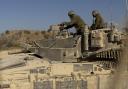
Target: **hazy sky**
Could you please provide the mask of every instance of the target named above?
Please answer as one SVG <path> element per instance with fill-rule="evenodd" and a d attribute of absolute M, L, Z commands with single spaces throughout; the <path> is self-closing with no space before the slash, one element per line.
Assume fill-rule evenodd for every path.
<path fill-rule="evenodd" d="M 102 14 L 102 15 L 105 19 L 106 22 L 113 20 L 114 22 L 119 23 L 121 22 L 125 14 L 125 5 L 124 1 L 126 0 L 0 0 L 0 31 L 4 31 L 8 29 L 15 28 L 30 28 L 35 29 L 48 28 L 49 25 L 58 23 L 69 20 L 67 13 L 69 10 L 73 10 L 84 19 L 87 24 L 90 25 L 92 21 L 91 11 L 94 9 L 98 9 Z"/>

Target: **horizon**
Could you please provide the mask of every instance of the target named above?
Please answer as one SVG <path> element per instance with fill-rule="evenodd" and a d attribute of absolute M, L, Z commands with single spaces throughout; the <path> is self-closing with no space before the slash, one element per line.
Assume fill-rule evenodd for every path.
<path fill-rule="evenodd" d="M 6 0 L 1 0 L 0 3 L 0 13 L 1 11 L 0 18 L 0 32 L 1 32 L 15 28 L 16 29 L 36 29 L 48 29 L 50 25 L 58 24 L 64 21 L 70 21 L 68 15 L 67 17 L 67 12 L 71 10 L 73 10 L 79 15 L 83 18 L 86 23 L 86 24 L 91 25 L 92 21 L 91 11 L 95 9 L 99 10 L 99 11 L 104 18 L 105 20 L 105 22 L 114 22 L 117 24 L 123 24 L 123 22 L 125 19 L 126 10 L 125 7 L 125 0 L 104 0 L 106 1 L 100 0 L 91 0 L 75 1 L 69 0 L 56 0 L 52 1 L 48 0 L 11 0 L 12 1 Z"/>

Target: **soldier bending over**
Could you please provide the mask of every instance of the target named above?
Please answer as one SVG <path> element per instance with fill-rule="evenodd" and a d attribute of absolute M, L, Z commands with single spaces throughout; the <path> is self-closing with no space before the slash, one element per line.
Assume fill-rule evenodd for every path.
<path fill-rule="evenodd" d="M 76 15 L 74 11 L 70 11 L 69 10 L 68 15 L 71 21 L 69 22 L 63 22 L 62 24 L 66 25 L 66 27 L 62 27 L 60 28 L 61 30 L 65 29 L 69 29 L 70 28 L 75 27 L 76 31 L 77 36 L 78 35 L 81 35 L 81 39 L 82 37 L 81 42 L 81 47 L 82 45 L 81 49 L 82 53 L 85 49 L 84 48 L 85 43 L 84 45 L 84 40 L 85 36 L 84 38 L 85 25 L 86 25 L 84 21 L 80 16 Z"/>

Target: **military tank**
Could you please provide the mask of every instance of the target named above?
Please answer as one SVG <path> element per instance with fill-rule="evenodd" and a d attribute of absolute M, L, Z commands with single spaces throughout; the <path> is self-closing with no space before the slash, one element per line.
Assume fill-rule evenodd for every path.
<path fill-rule="evenodd" d="M 0 88 L 3 89 L 112 89 L 108 85 L 108 83 L 111 83 L 113 78 L 114 69 L 119 60 L 121 52 L 120 50 L 121 46 L 123 46 L 121 42 L 122 38 L 122 33 L 114 28 L 113 29 L 109 28 L 99 29 L 89 31 L 87 27 L 85 30 L 85 40 L 84 47 L 85 51 L 83 54 L 81 51 L 82 47 L 81 42 L 81 37 L 82 36 L 69 33 L 67 30 L 60 31 L 59 29 L 59 25 L 53 25 L 55 26 L 51 26 L 51 28 L 50 32 L 53 33 L 53 38 L 51 39 L 44 40 L 40 40 L 36 42 L 33 42 L 33 44 L 24 44 L 25 51 L 26 50 L 30 52 L 28 53 L 16 52 L 9 52 L 8 56 L 6 59 L 0 60 L 0 74 L 1 72 L 0 81 Z M 11 60 L 9 59 L 13 59 L 13 61 Z"/>
<path fill-rule="evenodd" d="M 93 30 L 89 30 L 87 26 L 84 32 L 85 38 L 84 42 L 84 46 L 81 45 L 81 37 L 82 36 L 69 33 L 66 29 L 62 31 L 59 30 L 59 25 L 52 26 L 50 32 L 54 34 L 54 38 L 53 39 L 41 40 L 33 43 L 35 44 L 31 45 L 30 45 L 25 48 L 31 52 L 32 52 L 41 57 L 45 57 L 52 61 L 68 62 L 72 63 L 73 62 L 90 62 L 88 61 L 95 62 L 99 62 L 99 63 L 108 65 L 115 66 L 119 60 L 121 52 L 120 48 L 123 46 L 122 41 L 123 37 L 123 33 L 115 28 L 114 27 L 99 29 Z M 81 50 L 83 49 L 86 51 L 82 53 Z"/>

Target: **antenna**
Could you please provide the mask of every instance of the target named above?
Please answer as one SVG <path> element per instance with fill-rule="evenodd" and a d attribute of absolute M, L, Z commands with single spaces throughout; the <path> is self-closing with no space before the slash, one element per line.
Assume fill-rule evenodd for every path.
<path fill-rule="evenodd" d="M 110 27 L 112 31 L 113 28 L 113 24 L 112 20 L 113 22 L 112 10 L 112 1 L 110 4 L 110 9 L 109 7 L 110 11 Z"/>
<path fill-rule="evenodd" d="M 125 16 L 127 22 L 128 18 L 127 20 L 128 17 L 128 0 L 125 0 L 125 11 L 126 9 Z"/>
<path fill-rule="evenodd" d="M 128 0 L 126 0 L 126 12 L 128 15 Z"/>
<path fill-rule="evenodd" d="M 127 27 L 128 21 L 128 0 L 125 0 L 125 11 L 126 9 L 125 16 L 125 30 L 128 31 L 128 25 Z"/>

